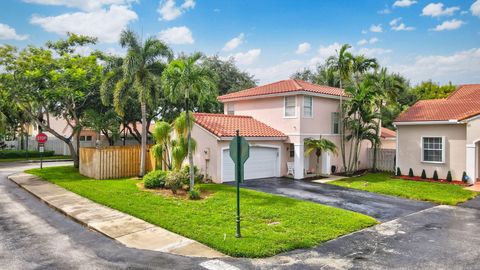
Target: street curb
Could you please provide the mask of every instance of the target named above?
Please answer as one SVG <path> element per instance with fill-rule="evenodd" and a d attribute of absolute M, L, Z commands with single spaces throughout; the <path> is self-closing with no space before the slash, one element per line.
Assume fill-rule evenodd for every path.
<path fill-rule="evenodd" d="M 109 238 L 114 240 L 125 246 L 132 248 L 143 249 L 162 252 L 178 256 L 202 258 L 226 258 L 227 256 L 194 240 L 182 236 L 119 211 L 103 205 L 94 202 L 75 193 L 69 191 L 59 186 L 44 180 L 36 176 L 21 172 L 23 173 L 17 173 L 7 176 L 8 179 L 50 207 L 74 221 Z M 97 215 L 100 215 L 106 212 L 112 216 L 113 218 L 95 222 L 88 222 L 71 214 L 50 202 L 46 199 L 49 195 L 43 196 L 38 194 L 26 187 L 20 182 L 25 181 L 40 181 L 45 184 L 55 186 L 56 189 L 65 191 L 65 193 L 56 197 L 67 196 L 77 196 L 81 200 L 90 204 L 90 206 L 97 207 L 104 212 Z M 112 235 L 112 231 L 109 232 L 108 223 L 118 222 L 118 220 L 125 221 L 125 224 L 121 223 L 109 227 L 127 227 L 133 223 L 140 223 L 140 227 L 134 231 L 127 232 L 123 234 L 116 235 Z M 162 237 L 173 238 L 177 237 L 177 246 L 170 244 L 174 249 L 164 248 L 157 248 L 158 244 L 154 243 L 149 247 L 142 244 L 142 240 L 150 241 L 161 240 Z M 200 248 L 200 252 L 205 251 L 207 255 L 200 255 L 195 252 L 195 248 Z M 152 238 L 142 239 L 142 233 L 148 234 Z M 194 253 L 189 254 L 188 248 L 193 245 Z M 107 228 L 101 229 L 102 225 L 107 223 Z M 35 187 L 39 185 L 34 185 L 29 188 Z"/>

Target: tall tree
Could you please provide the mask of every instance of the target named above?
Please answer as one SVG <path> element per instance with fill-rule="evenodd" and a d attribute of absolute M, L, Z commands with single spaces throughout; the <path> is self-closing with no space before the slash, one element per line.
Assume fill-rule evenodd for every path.
<path fill-rule="evenodd" d="M 121 78 L 117 83 L 115 89 L 115 99 L 118 106 L 122 103 L 122 99 L 129 90 L 133 90 L 137 94 L 140 105 L 142 127 L 141 138 L 140 177 L 145 174 L 146 150 L 148 132 L 147 125 L 147 108 L 148 104 L 154 104 L 153 100 L 157 98 L 155 95 L 161 92 L 158 90 L 160 86 L 159 79 L 165 67 L 166 62 L 172 58 L 173 54 L 168 46 L 158 39 L 151 37 L 147 38 L 144 42 L 131 30 L 125 30 L 121 33 L 120 40 L 121 47 L 127 48 L 127 53 L 123 62 L 123 73 Z"/>
<path fill-rule="evenodd" d="M 9 46 L 3 46 L 0 52 L 0 63 L 4 71 L 1 78 L 3 84 L 8 90 L 20 109 L 32 119 L 42 130 L 47 131 L 66 143 L 74 161 L 74 166 L 78 168 L 79 162 L 78 157 L 79 135 L 82 129 L 81 120 L 82 114 L 89 107 L 94 96 L 98 94 L 98 89 L 102 67 L 97 64 L 97 59 L 95 55 L 82 56 L 74 53 L 76 46 L 95 43 L 95 39 L 83 36 L 70 35 L 68 39 L 47 43 L 49 49 L 30 46 L 17 53 L 16 48 Z M 66 121 L 71 130 L 70 134 L 61 134 L 49 124 L 52 117 L 60 117 Z M 72 140 L 75 136 L 77 140 L 76 148 Z"/>
<path fill-rule="evenodd" d="M 194 169 L 191 136 L 191 130 L 193 126 L 193 120 L 190 113 L 193 106 L 199 106 L 211 97 L 216 95 L 215 91 L 217 82 L 214 73 L 209 69 L 201 66 L 198 62 L 202 57 L 202 53 L 195 53 L 190 56 L 177 59 L 172 61 L 162 75 L 162 82 L 167 96 L 174 102 L 179 102 L 181 99 L 184 103 L 183 108 L 185 112 L 186 133 L 190 174 L 190 190 L 193 190 L 194 184 Z"/>

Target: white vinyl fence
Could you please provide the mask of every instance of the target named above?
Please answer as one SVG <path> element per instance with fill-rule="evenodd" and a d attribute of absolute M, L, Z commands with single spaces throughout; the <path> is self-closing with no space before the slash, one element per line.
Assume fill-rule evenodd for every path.
<path fill-rule="evenodd" d="M 396 150 L 394 149 L 377 149 L 377 166 L 376 166 L 378 170 L 383 171 L 394 172 L 395 170 L 395 160 Z M 373 149 L 369 149 L 368 152 L 369 168 L 373 168 L 373 161 L 374 153 Z"/>

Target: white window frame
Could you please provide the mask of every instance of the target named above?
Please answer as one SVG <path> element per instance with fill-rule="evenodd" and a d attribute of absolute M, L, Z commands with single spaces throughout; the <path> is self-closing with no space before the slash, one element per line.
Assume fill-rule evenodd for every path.
<path fill-rule="evenodd" d="M 421 162 L 424 163 L 442 164 L 446 163 L 445 162 L 446 142 L 445 136 L 422 136 L 421 139 Z M 441 146 L 442 144 L 442 150 L 441 148 L 442 153 L 441 158 L 442 156 L 442 160 L 440 161 L 426 161 L 424 158 L 424 139 L 427 138 L 440 138 L 442 141 Z M 435 149 L 430 149 L 433 150 Z"/>
<path fill-rule="evenodd" d="M 234 103 L 227 103 L 227 115 L 235 115 L 235 108 Z"/>
<path fill-rule="evenodd" d="M 311 96 L 305 95 L 303 98 L 303 104 L 302 108 L 303 112 L 303 117 L 306 118 L 313 118 L 313 96 Z M 310 109 L 311 115 L 305 115 L 306 99 L 310 99 L 311 100 L 310 107 L 311 105 Z"/>
<path fill-rule="evenodd" d="M 283 100 L 283 117 L 286 118 L 294 118 L 298 117 L 296 116 L 297 108 L 296 110 L 297 104 L 297 100 L 296 96 L 285 96 Z M 294 100 L 294 115 L 292 116 L 287 116 L 286 113 L 286 102 L 287 98 L 293 98 Z"/>
<path fill-rule="evenodd" d="M 340 113 L 338 112 L 331 112 L 330 116 L 331 118 L 331 133 L 337 135 L 341 133 L 340 126 Z M 338 131 L 339 132 L 335 133 L 334 128 L 334 115 L 337 115 L 337 119 Z"/>

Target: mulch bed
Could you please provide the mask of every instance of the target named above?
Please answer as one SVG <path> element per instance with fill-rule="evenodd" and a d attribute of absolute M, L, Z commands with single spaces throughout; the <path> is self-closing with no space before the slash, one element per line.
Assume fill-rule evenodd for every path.
<path fill-rule="evenodd" d="M 177 194 L 173 194 L 171 190 L 169 189 L 163 188 L 149 189 L 145 188 L 143 183 L 141 182 L 136 184 L 138 185 L 137 186 L 140 190 L 149 192 L 166 197 L 180 199 L 189 200 L 188 195 L 188 191 L 184 189 L 181 189 L 177 190 Z M 213 193 L 212 191 L 204 190 L 200 190 L 200 198 L 199 200 L 205 199 L 212 195 Z"/>
<path fill-rule="evenodd" d="M 429 178 L 425 179 L 421 179 L 423 178 L 417 176 L 411 177 L 404 175 L 400 175 L 402 176 L 392 176 L 392 178 L 396 178 L 406 180 L 417 181 L 426 182 L 430 182 L 441 183 L 457 185 L 464 186 L 469 186 L 469 184 L 467 183 L 461 182 L 463 181 L 454 180 L 451 182 L 447 181 L 446 179 L 442 179 L 436 180 Z"/>

